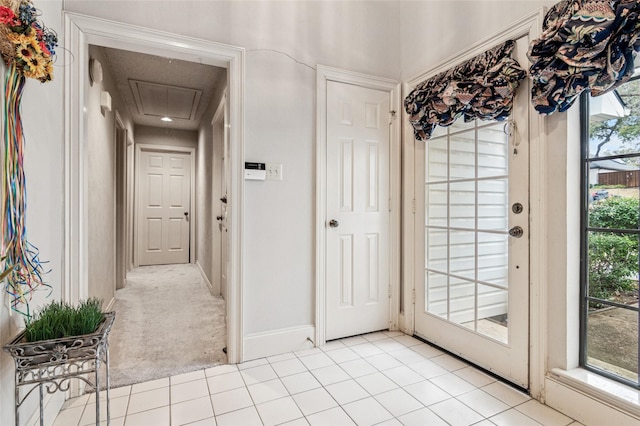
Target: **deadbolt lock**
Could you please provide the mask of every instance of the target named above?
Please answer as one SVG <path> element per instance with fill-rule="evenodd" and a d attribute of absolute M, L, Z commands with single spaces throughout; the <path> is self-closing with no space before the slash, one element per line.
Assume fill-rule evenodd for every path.
<path fill-rule="evenodd" d="M 518 214 L 522 213 L 523 211 L 523 207 L 521 203 L 515 203 L 512 205 L 512 209 L 513 213 Z"/>

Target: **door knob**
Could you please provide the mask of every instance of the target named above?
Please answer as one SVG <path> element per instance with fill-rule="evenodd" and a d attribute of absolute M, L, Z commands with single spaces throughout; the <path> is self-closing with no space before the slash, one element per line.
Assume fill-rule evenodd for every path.
<path fill-rule="evenodd" d="M 329 221 L 329 226 L 333 228 L 337 228 L 339 226 L 339 222 L 337 220 L 333 219 Z"/>
<path fill-rule="evenodd" d="M 219 221 L 222 221 L 223 217 L 224 216 L 220 215 L 215 218 Z"/>
<path fill-rule="evenodd" d="M 513 237 L 518 238 L 522 237 L 524 233 L 523 229 L 519 226 L 515 226 L 509 230 L 509 235 Z"/>

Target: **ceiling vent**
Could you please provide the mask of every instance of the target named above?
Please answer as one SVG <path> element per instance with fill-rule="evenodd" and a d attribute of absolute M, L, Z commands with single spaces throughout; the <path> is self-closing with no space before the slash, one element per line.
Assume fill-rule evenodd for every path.
<path fill-rule="evenodd" d="M 140 114 L 150 117 L 169 117 L 173 119 L 184 120 L 191 120 L 195 119 L 199 101 L 202 95 L 201 90 L 187 88 L 154 83 L 130 79 L 129 83 L 132 90 L 136 105 Z"/>

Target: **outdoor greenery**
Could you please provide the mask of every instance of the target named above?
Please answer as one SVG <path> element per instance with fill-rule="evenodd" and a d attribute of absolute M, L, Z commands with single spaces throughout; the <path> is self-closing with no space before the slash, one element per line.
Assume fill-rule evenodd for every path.
<path fill-rule="evenodd" d="M 95 298 L 80 302 L 76 308 L 68 303 L 54 301 L 47 305 L 35 314 L 30 322 L 26 324 L 25 337 L 27 342 L 31 342 L 38 341 L 89 334 L 96 331 L 104 316 L 102 312 L 102 301 Z"/>
<path fill-rule="evenodd" d="M 638 259 L 638 239 L 636 235 L 617 232 L 591 232 L 589 236 L 589 296 L 604 299 L 608 299 L 622 292 L 637 289 Z M 593 228 L 622 229 L 638 229 L 638 222 L 640 214 L 639 200 L 632 198 L 613 197 L 594 202 L 589 211 L 589 226 Z"/>

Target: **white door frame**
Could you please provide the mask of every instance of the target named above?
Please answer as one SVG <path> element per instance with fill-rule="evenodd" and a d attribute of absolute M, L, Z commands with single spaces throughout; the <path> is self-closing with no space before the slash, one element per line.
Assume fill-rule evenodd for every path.
<path fill-rule="evenodd" d="M 547 190 L 545 159 L 545 118 L 530 107 L 529 124 L 530 147 L 529 155 L 530 173 L 529 194 L 530 204 L 529 227 L 530 262 L 529 305 L 529 383 L 531 395 L 538 400 L 543 395 L 546 370 L 546 333 L 547 323 L 546 282 L 544 282 L 546 267 L 544 248 L 544 240 L 546 233 L 544 194 Z M 415 330 L 415 291 L 417 280 L 422 278 L 416 277 L 415 264 L 416 242 L 414 236 L 417 231 L 415 223 L 415 191 L 421 190 L 415 187 L 415 153 L 413 129 L 409 122 L 409 118 L 403 108 L 402 115 L 403 155 L 403 235 L 403 262 L 402 266 L 404 285 L 403 303 L 405 308 L 401 328 L 405 333 L 412 334 Z M 410 79 L 403 84 L 403 99 L 419 83 L 462 62 L 499 43 L 526 35 L 532 40 L 539 36 L 545 13 L 545 9 L 538 9 L 487 38 L 448 58 L 428 70 Z M 519 64 L 526 68 L 528 64 Z"/>
<path fill-rule="evenodd" d="M 400 159 L 400 84 L 395 80 L 368 75 L 321 65 L 317 65 L 317 96 L 316 173 L 316 272 L 315 343 L 318 347 L 326 342 L 326 239 L 326 172 L 327 162 L 326 155 L 327 137 L 326 133 L 327 119 L 327 81 L 333 81 L 389 92 L 391 110 L 396 112 L 391 116 L 390 133 L 390 209 L 390 277 L 391 289 L 389 313 L 390 329 L 397 329 L 400 310 L 400 202 L 401 176 Z"/>
<path fill-rule="evenodd" d="M 65 81 L 64 102 L 65 115 L 64 134 L 65 141 L 64 168 L 64 265 L 62 281 L 62 293 L 65 301 L 75 302 L 88 296 L 88 272 L 87 257 L 88 235 L 87 180 L 89 172 L 87 158 L 87 126 L 83 110 L 85 94 L 89 86 L 88 78 L 89 44 L 169 57 L 226 68 L 228 72 L 228 80 L 231 158 L 231 190 L 229 196 L 229 248 L 230 264 L 229 279 L 230 285 L 227 297 L 228 359 L 230 363 L 242 362 L 243 344 L 242 303 L 242 246 L 243 224 L 244 108 L 245 49 L 194 38 L 69 12 L 63 12 L 65 33 L 64 77 Z"/>
<path fill-rule="evenodd" d="M 140 213 L 142 209 L 140 196 L 140 187 L 141 155 L 143 151 L 168 153 L 171 152 L 185 154 L 189 154 L 190 170 L 189 180 L 190 184 L 189 221 L 189 259 L 188 263 L 195 263 L 195 225 L 197 220 L 196 215 L 195 199 L 196 195 L 195 188 L 195 169 L 196 165 L 195 156 L 195 148 L 147 144 L 135 144 L 135 180 L 134 201 L 136 206 L 135 221 L 134 225 L 136 232 L 134 239 L 134 263 L 135 267 L 139 267 L 139 249 L 140 245 L 138 233 L 140 229 Z"/>

